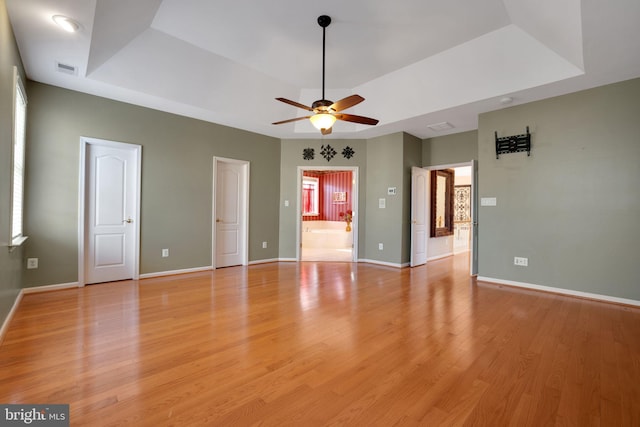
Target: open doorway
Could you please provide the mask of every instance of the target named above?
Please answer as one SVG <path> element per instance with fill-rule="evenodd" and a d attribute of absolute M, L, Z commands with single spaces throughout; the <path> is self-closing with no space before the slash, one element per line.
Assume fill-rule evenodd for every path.
<path fill-rule="evenodd" d="M 453 237 L 453 255 L 470 251 L 471 245 L 471 228 L 472 224 L 471 217 L 471 179 L 472 169 L 470 165 L 454 168 L 455 176 L 454 186 L 453 221 L 454 232 Z"/>
<path fill-rule="evenodd" d="M 303 261 L 332 261 L 352 262 L 356 259 L 357 225 L 357 168 L 338 168 L 326 167 L 304 168 L 300 167 L 298 177 L 299 186 L 298 197 L 298 260 Z"/>
<path fill-rule="evenodd" d="M 472 161 L 464 163 L 430 166 L 423 169 L 417 167 L 412 173 L 412 248 L 412 266 L 420 265 L 428 262 L 458 254 L 468 254 L 470 275 L 477 275 L 477 217 L 475 188 L 476 162 Z M 437 234 L 429 233 L 429 228 L 433 225 L 432 212 L 434 208 L 431 187 L 431 171 L 445 171 L 452 174 L 454 181 L 451 193 L 451 223 L 447 233 Z M 447 229 L 450 221 L 445 220 Z M 421 182 L 423 185 L 414 185 Z"/>

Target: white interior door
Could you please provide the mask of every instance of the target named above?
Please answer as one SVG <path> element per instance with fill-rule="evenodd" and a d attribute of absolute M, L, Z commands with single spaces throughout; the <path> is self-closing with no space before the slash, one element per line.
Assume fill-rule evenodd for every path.
<path fill-rule="evenodd" d="M 428 199 L 427 195 L 428 185 L 429 171 L 421 168 L 412 167 L 411 208 L 412 215 L 411 224 L 411 254 L 410 265 L 413 267 L 427 263 L 428 221 Z"/>
<path fill-rule="evenodd" d="M 247 243 L 246 239 L 247 233 L 246 229 L 247 187 L 247 164 L 243 162 L 227 161 L 216 159 L 214 163 L 215 173 L 214 216 L 215 268 L 246 264 Z"/>
<path fill-rule="evenodd" d="M 85 186 L 84 234 L 85 238 L 84 253 L 84 283 L 88 284 L 137 278 L 138 272 L 137 258 L 139 229 L 138 224 L 139 164 L 140 146 L 86 139 L 85 170 L 84 182 Z"/>

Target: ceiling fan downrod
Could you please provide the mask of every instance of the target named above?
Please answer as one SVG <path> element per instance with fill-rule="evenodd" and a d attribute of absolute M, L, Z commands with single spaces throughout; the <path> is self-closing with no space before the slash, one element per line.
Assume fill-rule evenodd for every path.
<path fill-rule="evenodd" d="M 325 100 L 325 62 L 326 40 L 326 27 L 330 26 L 331 20 L 330 16 L 325 15 L 320 15 L 317 20 L 318 24 L 323 28 L 323 37 L 322 60 L 322 100 Z"/>

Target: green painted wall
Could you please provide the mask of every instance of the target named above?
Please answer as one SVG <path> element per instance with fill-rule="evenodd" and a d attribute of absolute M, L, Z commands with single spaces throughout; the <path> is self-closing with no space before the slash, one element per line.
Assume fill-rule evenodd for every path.
<path fill-rule="evenodd" d="M 27 163 L 27 209 L 26 226 L 30 236 L 25 256 L 40 258 L 39 269 L 25 271 L 26 286 L 77 282 L 78 188 L 80 137 L 85 136 L 142 145 L 141 245 L 140 274 L 211 266 L 212 165 L 214 156 L 250 161 L 249 261 L 278 258 L 278 197 L 280 166 L 280 140 L 214 124 L 37 83 L 31 82 L 28 87 L 30 99 Z M 169 248 L 171 257 L 161 258 L 161 248 Z M 263 240 L 269 242 L 268 249 L 261 249 Z"/>
<path fill-rule="evenodd" d="M 281 169 L 280 174 L 280 200 L 279 239 L 280 245 L 279 256 L 283 259 L 295 259 L 297 253 L 296 249 L 298 186 L 298 167 L 358 167 L 359 176 L 358 199 L 359 206 L 358 219 L 359 223 L 358 238 L 358 245 L 359 257 L 362 258 L 362 253 L 366 231 L 365 225 L 366 165 L 367 145 L 366 140 L 358 139 L 343 140 L 339 139 L 293 139 L 289 140 L 282 140 L 280 158 Z M 323 145 L 330 145 L 338 153 L 329 161 L 322 157 L 321 153 Z M 313 160 L 304 160 L 302 155 L 305 148 L 313 148 L 315 155 Z M 346 159 L 341 153 L 347 146 L 351 147 L 355 153 L 352 158 Z M 289 201 L 289 207 L 285 206 L 285 201 Z"/>
<path fill-rule="evenodd" d="M 4 322 L 19 293 L 22 283 L 22 270 L 24 262 L 24 247 L 19 247 L 10 252 L 8 248 L 10 241 L 10 228 L 9 215 L 11 208 L 11 191 L 13 112 L 13 67 L 17 66 L 22 79 L 26 81 L 21 60 L 8 18 L 5 1 L 0 0 L 0 326 Z"/>
<path fill-rule="evenodd" d="M 478 132 L 474 130 L 466 132 L 431 138 L 423 140 L 422 159 L 423 166 L 430 166 L 461 163 L 467 162 L 478 159 Z"/>
<path fill-rule="evenodd" d="M 398 265 L 403 262 L 403 228 L 405 204 L 403 200 L 404 182 L 404 133 L 396 133 L 371 139 L 367 143 L 366 223 L 367 235 L 365 245 L 365 251 L 360 257 L 365 259 Z M 396 187 L 398 194 L 394 196 L 387 195 L 387 187 Z M 386 207 L 383 209 L 379 208 L 379 202 L 381 198 L 385 199 Z M 383 244 L 383 251 L 378 249 L 379 242 Z"/>
<path fill-rule="evenodd" d="M 497 197 L 497 207 L 479 207 L 479 276 L 631 299 L 640 300 L 639 250 L 640 234 L 640 200 L 638 189 L 640 181 L 640 134 L 638 126 L 640 115 L 640 78 L 576 93 L 483 114 L 479 116 L 479 197 Z M 503 136 L 523 133 L 527 125 L 532 133 L 532 150 L 530 158 L 524 153 L 505 154 L 495 159 L 494 131 Z M 513 256 L 528 257 L 529 267 L 513 266 Z"/>

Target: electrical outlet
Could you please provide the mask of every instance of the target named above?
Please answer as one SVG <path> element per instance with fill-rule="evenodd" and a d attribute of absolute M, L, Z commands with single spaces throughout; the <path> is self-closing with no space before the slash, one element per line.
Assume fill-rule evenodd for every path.
<path fill-rule="evenodd" d="M 520 257 L 514 257 L 514 265 L 521 266 L 528 266 L 528 258 Z"/>
<path fill-rule="evenodd" d="M 262 243 L 262 248 L 265 249 L 267 248 L 267 243 L 268 242 L 264 241 Z"/>
<path fill-rule="evenodd" d="M 37 269 L 38 267 L 38 263 L 39 259 L 37 258 L 28 258 L 27 261 L 27 269 Z"/>
<path fill-rule="evenodd" d="M 169 249 L 162 249 L 162 257 L 169 257 Z"/>
<path fill-rule="evenodd" d="M 383 244 L 384 243 L 380 243 L 378 244 L 378 248 L 381 252 L 382 251 L 384 247 Z"/>

